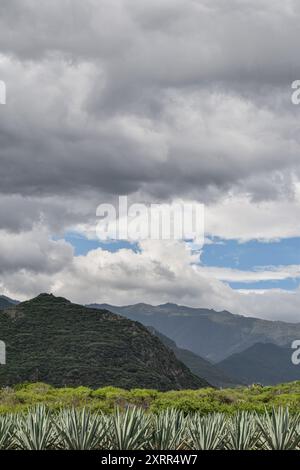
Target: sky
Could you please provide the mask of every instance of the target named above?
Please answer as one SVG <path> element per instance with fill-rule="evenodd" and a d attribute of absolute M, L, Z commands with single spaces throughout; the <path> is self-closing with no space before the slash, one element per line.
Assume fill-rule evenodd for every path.
<path fill-rule="evenodd" d="M 6 104 L 0 106 L 0 293 L 23 301 L 42 292 L 51 292 L 79 303 L 133 304 L 139 302 L 158 304 L 166 302 L 231 311 L 238 314 L 295 322 L 300 320 L 300 107 L 291 102 L 292 82 L 300 79 L 300 67 L 298 56 L 300 4 L 295 0 L 122 0 L 2 0 L 0 4 L 0 76 L 7 88 Z M 115 204 L 120 195 L 126 195 L 131 203 L 167 203 L 178 200 L 205 204 L 205 242 L 202 249 L 185 240 L 100 241 L 96 234 L 98 204 Z"/>

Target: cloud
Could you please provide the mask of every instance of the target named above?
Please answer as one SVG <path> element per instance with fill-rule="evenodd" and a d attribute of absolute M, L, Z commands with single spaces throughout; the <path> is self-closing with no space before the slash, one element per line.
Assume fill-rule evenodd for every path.
<path fill-rule="evenodd" d="M 247 190 L 252 198 L 262 200 L 286 195 L 292 177 L 299 174 L 299 143 L 296 107 L 291 105 L 290 98 L 291 71 L 295 66 L 294 51 L 290 46 L 297 39 L 299 6 L 293 1 L 286 5 L 266 2 L 230 2 L 230 7 L 219 2 L 170 1 L 154 2 L 148 7 L 138 1 L 108 2 L 59 2 L 43 3 L 29 0 L 26 4 L 16 1 L 4 2 L 0 38 L 4 55 L 0 65 L 0 71 L 8 85 L 8 104 L 0 116 L 0 130 L 2 140 L 0 190 L 7 194 L 37 195 L 41 197 L 100 191 L 105 194 L 143 193 L 144 197 L 166 199 L 175 196 L 193 195 L 205 202 L 221 197 L 233 188 Z M 30 32 L 34 23 L 35 35 Z"/>
<path fill-rule="evenodd" d="M 135 252 L 129 249 L 122 249 L 114 253 L 101 249 L 92 250 L 85 255 L 70 258 L 71 246 L 62 241 L 46 241 L 45 234 L 37 233 L 33 244 L 32 239 L 24 240 L 22 253 L 17 253 L 11 263 L 16 265 L 15 269 L 20 279 L 23 275 L 27 280 L 28 291 L 21 282 L 20 287 L 11 282 L 12 277 L 6 270 L 2 278 L 2 285 L 6 287 L 6 293 L 19 297 L 23 295 L 29 297 L 38 293 L 45 282 L 45 276 L 48 276 L 48 290 L 81 303 L 88 303 L 92 301 L 123 303 L 145 301 L 157 303 L 161 301 L 167 301 L 171 298 L 178 301 L 187 302 L 215 302 L 217 298 L 221 301 L 227 292 L 229 298 L 230 289 L 218 281 L 210 282 L 198 269 L 196 264 L 198 257 L 184 243 L 173 241 L 144 241 L 140 243 L 140 252 Z M 42 261 L 45 249 L 51 250 L 50 256 L 52 263 L 45 265 Z M 35 259 L 30 258 L 32 251 L 38 251 Z M 35 285 L 27 279 L 36 279 Z M 19 259 L 22 263 L 18 270 Z M 63 252 L 67 261 L 62 256 Z"/>
<path fill-rule="evenodd" d="M 298 290 L 292 295 L 272 290 L 262 295 L 236 292 L 195 262 L 192 252 L 181 244 L 143 243 L 139 254 L 124 249 L 114 254 L 97 249 L 82 257 L 74 257 L 72 246 L 56 238 L 69 230 L 87 230 L 93 234 L 97 204 L 115 201 L 119 195 L 128 194 L 132 202 L 160 202 L 180 198 L 206 204 L 206 235 L 243 241 L 252 239 L 269 240 L 299 235 L 299 184 L 300 166 L 299 107 L 291 104 L 291 82 L 300 78 L 300 69 L 296 54 L 299 35 L 300 6 L 297 1 L 173 0 L 142 2 L 136 0 L 110 1 L 54 0 L 50 2 L 3 0 L 0 6 L 0 79 L 7 83 L 7 104 L 0 109 L 1 168 L 0 177 L 0 271 L 3 291 L 25 298 L 44 290 L 53 290 L 78 301 L 106 301 L 128 303 L 141 300 L 154 303 L 172 300 L 187 304 L 227 308 L 240 313 L 277 316 L 280 310 L 295 319 L 299 296 Z M 248 273 L 248 277 L 293 275 L 279 267 L 271 271 Z M 240 272 L 223 272 L 215 270 L 216 277 L 243 276 Z"/>
<path fill-rule="evenodd" d="M 246 194 L 233 194 L 209 205 L 206 209 L 205 227 L 206 233 L 215 236 L 225 239 L 237 239 L 241 241 L 247 241 L 253 239 L 269 241 L 283 238 L 298 237 L 300 234 L 300 226 L 298 222 L 300 211 L 300 184 L 291 184 L 293 195 L 288 195 L 284 198 L 278 198 L 255 202 Z"/>
<path fill-rule="evenodd" d="M 300 278 L 300 265 L 286 265 L 284 266 L 267 266 L 253 267 L 253 270 L 240 270 L 231 268 L 215 267 L 206 266 L 202 268 L 204 274 L 212 278 L 222 280 L 220 281 L 235 282 L 240 282 L 249 283 L 263 281 L 276 281 L 288 279 L 296 279 Z"/>
<path fill-rule="evenodd" d="M 63 240 L 51 240 L 47 232 L 43 228 L 37 227 L 33 231 L 27 232 L 23 232 L 20 234 L 12 234 L 4 231 L 0 231 L 0 244 L 1 248 L 0 255 L 0 273 L 8 275 L 14 272 L 23 270 L 33 274 L 40 273 L 52 274 L 60 271 L 72 261 L 73 255 L 73 248 Z"/>
<path fill-rule="evenodd" d="M 15 298 L 26 299 L 44 291 L 64 296 L 77 303 L 105 302 L 115 304 L 131 304 L 141 302 L 159 304 L 170 301 L 190 306 L 212 308 L 219 310 L 226 309 L 234 313 L 263 318 L 298 321 L 298 308 L 300 300 L 300 289 L 288 293 L 280 289 L 261 292 L 233 290 L 225 283 L 218 280 L 218 273 L 198 265 L 198 255 L 183 243 L 175 241 L 170 242 L 146 241 L 140 243 L 140 251 L 136 252 L 129 249 L 122 249 L 113 253 L 100 249 L 92 250 L 83 256 L 73 256 L 71 247 L 67 242 L 47 240 L 46 234 L 37 230 L 34 243 L 32 237 L 25 238 L 21 250 L 19 241 L 11 246 L 11 255 L 15 247 L 16 251 L 12 259 L 3 261 L 9 264 L 0 273 L 0 284 L 3 293 Z M 286 271 L 299 273 L 299 268 L 291 267 Z M 239 273 L 235 271 L 230 274 L 238 277 Z M 277 270 L 269 274 L 274 277 Z M 262 273 L 263 278 L 268 273 Z M 279 272 L 277 277 L 283 277 Z"/>

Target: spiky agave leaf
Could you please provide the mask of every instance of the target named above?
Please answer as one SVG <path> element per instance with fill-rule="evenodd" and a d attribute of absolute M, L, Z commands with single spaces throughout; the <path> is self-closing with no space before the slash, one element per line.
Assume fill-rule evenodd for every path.
<path fill-rule="evenodd" d="M 187 431 L 189 442 L 189 447 L 196 450 L 217 450 L 225 447 L 227 436 L 227 421 L 223 414 L 214 413 L 204 416 L 197 414 L 193 416 L 188 420 L 187 427 Z"/>
<path fill-rule="evenodd" d="M 43 450 L 53 448 L 57 438 L 55 434 L 50 412 L 44 405 L 38 405 L 31 409 L 25 414 L 18 415 L 15 422 L 15 444 L 17 448 L 29 450 Z"/>
<path fill-rule="evenodd" d="M 126 411 L 122 411 L 118 408 L 116 408 L 112 417 L 111 416 L 109 439 L 110 448 L 117 450 L 139 450 L 145 448 L 148 443 L 151 431 L 151 424 L 150 417 L 137 407 L 127 408 Z"/>
<path fill-rule="evenodd" d="M 228 421 L 228 435 L 227 448 L 235 450 L 251 450 L 255 448 L 260 436 L 260 432 L 258 429 L 254 414 L 244 411 L 239 411 Z"/>
<path fill-rule="evenodd" d="M 272 450 L 293 450 L 297 448 L 300 442 L 299 425 L 299 415 L 294 416 L 290 416 L 288 408 L 283 408 L 281 407 L 277 409 L 273 408 L 271 414 L 266 411 L 262 417 L 257 416 L 257 423 L 261 433 L 261 443 L 264 448 Z"/>
<path fill-rule="evenodd" d="M 149 442 L 149 447 L 153 449 L 162 450 L 177 450 L 185 447 L 185 438 L 186 420 L 183 413 L 175 409 L 168 409 L 161 412 L 153 418 L 153 430 Z"/>
<path fill-rule="evenodd" d="M 12 414 L 0 416 L 0 449 L 2 450 L 6 450 L 11 449 L 14 445 L 14 416 Z"/>
<path fill-rule="evenodd" d="M 108 429 L 108 419 L 102 414 L 93 414 L 87 409 L 78 410 L 74 408 L 62 410 L 55 423 L 59 438 L 59 444 L 61 448 L 71 450 L 90 450 L 100 448 L 104 447 Z"/>

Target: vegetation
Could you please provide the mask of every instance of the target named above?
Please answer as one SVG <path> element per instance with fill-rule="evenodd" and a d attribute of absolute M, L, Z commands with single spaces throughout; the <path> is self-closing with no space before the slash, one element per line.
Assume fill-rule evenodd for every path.
<path fill-rule="evenodd" d="M 219 390 L 210 388 L 191 390 L 160 392 L 156 390 L 146 389 L 135 389 L 129 390 L 113 387 L 105 387 L 94 390 L 87 387 L 69 388 L 71 387 L 56 388 L 44 383 L 23 384 L 11 388 L 7 387 L 0 389 L 0 414 L 11 412 L 27 411 L 29 407 L 39 404 L 45 404 L 49 409 L 56 410 L 73 407 L 80 409 L 85 408 L 94 411 L 102 411 L 107 414 L 112 413 L 115 408 L 125 409 L 129 406 L 136 406 L 155 414 L 171 408 L 181 411 L 185 414 L 197 412 L 202 415 L 213 413 L 233 414 L 239 411 L 247 411 L 263 414 L 265 409 L 270 412 L 273 407 L 288 407 L 292 416 L 300 410 L 300 381 L 276 386 L 263 387 L 259 385 Z"/>
<path fill-rule="evenodd" d="M 158 338 L 150 333 L 143 325 L 106 311 L 95 310 L 74 304 L 65 299 L 43 294 L 33 299 L 0 311 L 0 322 L 1 340 L 6 342 L 7 364 L 0 368 L 0 387 L 27 381 L 43 381 L 59 387 L 84 385 L 93 388 L 109 385 L 121 387 L 128 389 L 138 386 L 148 388 L 156 387 L 161 390 L 196 388 L 209 385 L 204 381 L 192 374 L 186 366 L 177 360 L 173 352 L 164 346 Z"/>
<path fill-rule="evenodd" d="M 272 409 L 270 414 L 266 410 L 263 415 L 241 411 L 233 415 L 214 413 L 203 415 L 199 413 L 184 414 L 181 410 L 168 409 L 157 414 L 149 413 L 137 407 L 129 407 L 123 411 L 117 408 L 109 415 L 99 412 L 92 412 L 86 408 L 79 410 L 74 407 L 52 412 L 43 405 L 38 405 L 23 413 L 0 415 L 0 449 L 16 449 L 33 450 L 52 449 L 81 450 L 104 449 L 127 450 L 153 449 L 158 450 L 216 450 L 220 449 L 241 450 L 294 450 L 300 447 L 300 413 L 291 416 L 287 408 Z"/>

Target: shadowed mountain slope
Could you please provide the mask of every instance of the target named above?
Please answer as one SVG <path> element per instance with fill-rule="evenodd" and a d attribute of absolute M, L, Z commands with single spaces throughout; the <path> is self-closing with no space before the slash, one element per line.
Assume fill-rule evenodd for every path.
<path fill-rule="evenodd" d="M 274 344 L 266 343 L 257 343 L 240 353 L 234 354 L 218 364 L 218 366 L 227 373 L 235 377 L 243 383 L 248 384 L 259 383 L 263 385 L 274 385 L 286 382 L 300 380 L 300 365 L 294 365 L 291 360 L 293 350 L 290 348 L 282 347 Z"/>
<path fill-rule="evenodd" d="M 234 387 L 242 383 L 232 378 L 225 374 L 223 370 L 216 365 L 188 350 L 182 349 L 177 347 L 176 343 L 169 338 L 164 335 L 160 333 L 152 327 L 148 327 L 149 331 L 158 336 L 162 343 L 168 347 L 173 350 L 178 360 L 182 362 L 196 375 L 208 381 L 212 385 L 219 388 L 223 388 Z"/>

